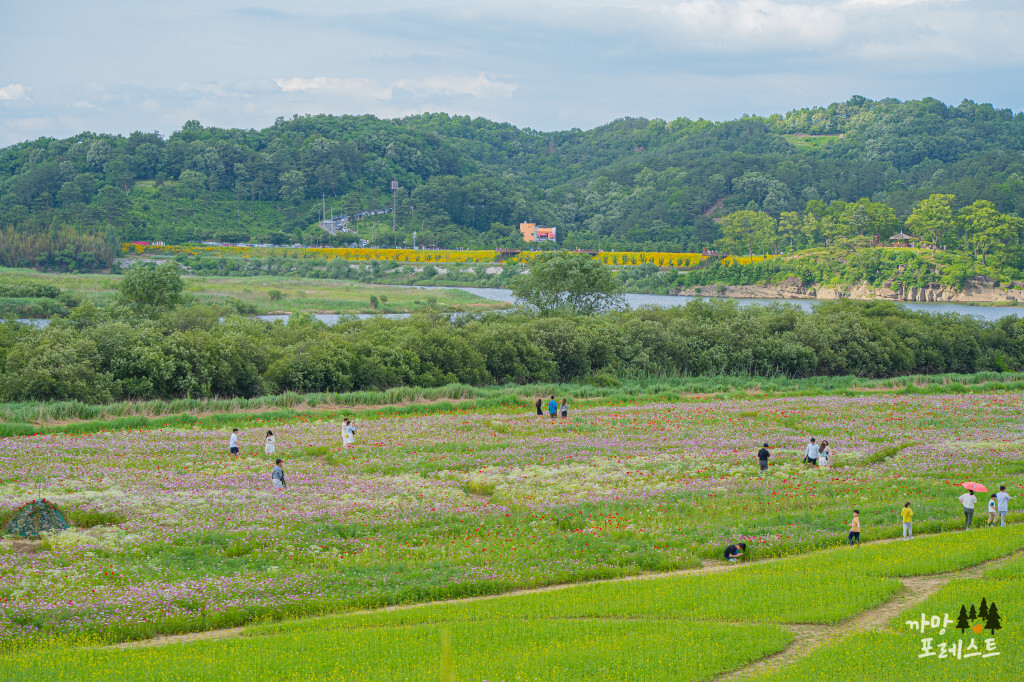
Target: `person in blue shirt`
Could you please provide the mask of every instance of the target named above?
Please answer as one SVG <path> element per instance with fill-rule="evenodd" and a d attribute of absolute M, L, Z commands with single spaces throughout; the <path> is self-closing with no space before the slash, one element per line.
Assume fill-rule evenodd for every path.
<path fill-rule="evenodd" d="M 555 396 L 551 396 L 551 400 L 548 404 L 548 408 L 551 419 L 556 419 L 558 411 L 559 404 L 555 398 Z"/>

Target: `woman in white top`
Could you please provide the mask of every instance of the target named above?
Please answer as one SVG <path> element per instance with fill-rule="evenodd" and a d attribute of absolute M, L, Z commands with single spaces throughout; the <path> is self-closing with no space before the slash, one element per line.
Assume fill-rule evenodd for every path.
<path fill-rule="evenodd" d="M 355 433 L 355 429 L 348 418 L 344 419 L 343 434 L 343 445 L 347 447 L 354 445 Z"/>
<path fill-rule="evenodd" d="M 818 466 L 826 467 L 830 465 L 831 457 L 831 452 L 827 440 L 823 440 L 819 446 L 818 461 Z"/>
<path fill-rule="evenodd" d="M 265 442 L 265 454 L 268 456 L 273 456 L 275 452 L 275 439 L 272 431 L 268 430 L 266 435 Z"/>

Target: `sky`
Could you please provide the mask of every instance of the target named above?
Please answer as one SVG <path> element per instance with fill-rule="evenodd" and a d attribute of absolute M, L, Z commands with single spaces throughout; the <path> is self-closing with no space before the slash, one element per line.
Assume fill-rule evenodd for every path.
<path fill-rule="evenodd" d="M 422 0 L 391 2 L 240 0 L 0 0 L 0 147 L 43 136 L 63 138 L 85 131 L 127 134 L 135 130 L 170 134 L 192 118 L 207 126 L 261 128 L 294 114 L 370 114 L 392 118 L 427 111 L 484 117 L 540 130 L 588 129 L 621 117 L 733 119 L 744 114 L 765 115 L 862 96 L 905 100 L 931 96 L 953 105 L 966 99 L 1024 111 L 1024 4 L 1016 0 Z"/>

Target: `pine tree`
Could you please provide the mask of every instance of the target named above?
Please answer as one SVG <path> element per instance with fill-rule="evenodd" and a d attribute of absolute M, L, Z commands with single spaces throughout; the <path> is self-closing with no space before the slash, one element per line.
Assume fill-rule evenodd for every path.
<path fill-rule="evenodd" d="M 956 624 L 956 628 L 960 629 L 962 633 L 971 626 L 968 617 L 966 607 L 962 604 Z"/>
<path fill-rule="evenodd" d="M 988 606 L 985 598 L 983 598 L 980 604 L 978 612 L 978 618 L 983 620 L 987 619 L 988 615 Z"/>
<path fill-rule="evenodd" d="M 1000 617 L 995 602 L 988 608 L 988 616 L 985 625 L 985 629 L 989 629 L 993 635 L 997 629 L 1001 629 Z"/>
<path fill-rule="evenodd" d="M 972 622 L 976 620 L 977 620 L 977 613 L 974 605 L 970 606 L 969 619 Z"/>

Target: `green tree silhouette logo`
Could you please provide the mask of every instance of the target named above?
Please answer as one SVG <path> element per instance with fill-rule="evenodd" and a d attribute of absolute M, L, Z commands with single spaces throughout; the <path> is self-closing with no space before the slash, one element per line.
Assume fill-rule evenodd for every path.
<path fill-rule="evenodd" d="M 967 629 L 971 627 L 969 620 L 967 611 L 965 606 L 961 604 L 961 607 L 958 618 L 956 624 L 956 628 L 960 629 L 963 634 Z"/>
<path fill-rule="evenodd" d="M 987 615 L 985 625 L 985 629 L 988 629 L 994 635 L 996 630 L 1001 628 L 1000 616 L 996 604 L 992 603 L 987 610 Z"/>

